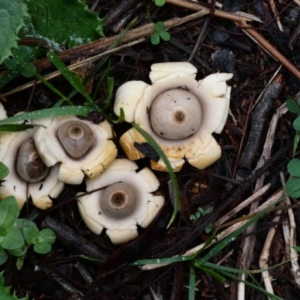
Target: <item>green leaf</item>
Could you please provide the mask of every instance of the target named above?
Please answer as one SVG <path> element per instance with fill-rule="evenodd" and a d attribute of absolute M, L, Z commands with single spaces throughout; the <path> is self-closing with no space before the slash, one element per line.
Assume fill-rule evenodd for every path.
<path fill-rule="evenodd" d="M 293 156 L 295 156 L 297 148 L 299 143 L 300 137 L 300 131 L 296 131 L 295 138 L 294 136 L 293 151 Z"/>
<path fill-rule="evenodd" d="M 43 238 L 46 242 L 51 244 L 55 242 L 56 238 L 56 236 L 53 230 L 49 229 L 50 228 L 45 228 L 40 231 L 39 236 Z"/>
<path fill-rule="evenodd" d="M 39 233 L 39 229 L 37 228 L 36 224 L 31 221 L 28 221 L 26 225 L 23 229 L 23 233 L 25 240 L 28 244 L 32 244 L 33 243 L 32 240 L 37 237 L 38 237 Z"/>
<path fill-rule="evenodd" d="M 155 0 L 155 4 L 158 6 L 163 6 L 165 4 L 166 0 Z"/>
<path fill-rule="evenodd" d="M 18 65 L 15 60 L 9 58 L 7 59 L 2 63 L 5 65 L 6 69 L 7 68 L 10 70 L 17 70 L 18 66 Z"/>
<path fill-rule="evenodd" d="M 290 178 L 286 183 L 285 188 L 288 195 L 294 198 L 299 198 L 300 196 L 300 178 Z"/>
<path fill-rule="evenodd" d="M 169 41 L 170 39 L 171 38 L 169 33 L 165 31 L 164 32 L 160 32 L 160 37 L 165 41 Z"/>
<path fill-rule="evenodd" d="M 300 252 L 300 247 L 298 246 L 294 246 L 292 247 L 295 251 Z"/>
<path fill-rule="evenodd" d="M 103 21 L 95 14 L 90 11 L 86 5 L 85 1 L 79 0 L 72 1 L 68 0 L 25 0 L 28 6 L 28 10 L 31 17 L 31 21 L 23 31 L 34 37 L 47 40 L 56 50 L 62 46 L 69 48 L 77 46 L 97 39 L 104 36 L 103 33 Z"/>
<path fill-rule="evenodd" d="M 195 275 L 195 271 L 193 267 L 191 265 L 190 269 L 189 282 L 189 294 L 188 299 L 190 300 L 194 300 L 195 298 L 195 282 L 196 284 Z"/>
<path fill-rule="evenodd" d="M 160 41 L 160 37 L 158 33 L 155 33 L 151 35 L 151 43 L 154 45 L 158 45 Z"/>
<path fill-rule="evenodd" d="M 50 252 L 52 247 L 50 246 L 52 245 L 46 242 L 42 243 L 39 243 L 34 245 L 34 251 L 39 254 L 45 254 Z"/>
<path fill-rule="evenodd" d="M 21 124 L 7 124 L 3 125 L 0 125 L 0 132 L 16 132 L 23 131 L 27 129 L 33 128 L 34 127 L 33 125 Z"/>
<path fill-rule="evenodd" d="M 287 107 L 289 111 L 293 113 L 300 114 L 300 109 L 298 105 L 291 99 L 287 99 L 286 104 Z"/>
<path fill-rule="evenodd" d="M 6 235 L 5 235 L 3 240 L 1 243 L 1 247 L 5 249 L 10 250 L 16 249 L 22 247 L 24 244 L 24 239 L 21 233 L 17 228 L 12 227 L 10 228 L 6 228 Z"/>
<path fill-rule="evenodd" d="M 155 24 L 155 29 L 157 33 L 160 33 L 165 31 L 165 26 L 163 22 L 159 22 Z"/>
<path fill-rule="evenodd" d="M 12 196 L 8 196 L 0 202 L 0 226 L 6 227 L 10 227 L 13 226 L 19 215 L 19 208 L 16 199 Z"/>
<path fill-rule="evenodd" d="M 294 120 L 293 125 L 293 127 L 298 131 L 300 131 L 300 116 L 299 116 Z"/>
<path fill-rule="evenodd" d="M 297 176 L 300 177 L 300 160 L 298 159 L 293 159 L 288 163 L 287 168 L 288 172 L 293 176 Z"/>
<path fill-rule="evenodd" d="M 0 64 L 11 55 L 11 50 L 17 47 L 17 38 L 18 40 L 17 34 L 22 26 L 24 25 L 24 18 L 28 16 L 27 9 L 26 5 L 24 4 L 22 0 L 0 0 L 0 43 L 1 47 L 0 56 Z"/>
<path fill-rule="evenodd" d="M 28 249 L 28 245 L 24 244 L 22 247 L 15 249 L 6 251 L 11 255 L 12 255 L 16 257 L 21 257 L 25 256 L 26 253 Z"/>
<path fill-rule="evenodd" d="M 55 66 L 69 82 L 89 103 L 93 103 L 94 102 L 92 98 L 88 95 L 82 82 L 82 81 L 71 72 L 62 61 L 54 52 L 50 51 L 49 51 L 47 55 L 47 56 Z"/>
<path fill-rule="evenodd" d="M 0 120 L 0 124 L 5 124 L 13 122 L 29 120 L 38 119 L 48 117 L 66 116 L 69 115 L 79 115 L 86 116 L 94 109 L 88 106 L 64 106 L 62 107 L 55 107 L 46 109 L 38 110 L 11 117 L 6 119 Z"/>
<path fill-rule="evenodd" d="M 8 167 L 1 162 L 0 163 L 0 180 L 1 180 L 6 177 L 9 173 L 9 171 Z"/>
<path fill-rule="evenodd" d="M 0 266 L 6 262 L 8 258 L 6 251 L 2 248 L 0 248 Z"/>

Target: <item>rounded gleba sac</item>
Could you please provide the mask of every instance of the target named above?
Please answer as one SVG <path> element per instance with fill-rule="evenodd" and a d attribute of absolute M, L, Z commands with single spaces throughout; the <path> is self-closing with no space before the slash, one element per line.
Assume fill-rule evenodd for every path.
<path fill-rule="evenodd" d="M 152 194 L 159 188 L 159 182 L 151 170 L 147 168 L 137 171 L 138 167 L 135 163 L 127 159 L 116 159 L 102 174 L 94 178 L 87 178 L 86 183 L 88 195 L 78 194 L 78 205 L 80 213 L 84 221 L 90 230 L 96 234 L 100 234 L 105 227 L 106 233 L 114 244 L 118 244 L 126 242 L 138 237 L 137 224 L 144 228 L 147 227 L 157 214 L 164 203 L 164 196 Z"/>
<path fill-rule="evenodd" d="M 228 114 L 230 95 L 231 88 L 225 82 L 231 78 L 233 74 L 223 73 L 212 74 L 201 80 L 195 80 L 197 69 L 189 63 L 185 62 L 156 63 L 151 66 L 150 78 L 152 86 L 140 81 L 130 81 L 120 86 L 116 93 L 114 112 L 119 116 L 121 107 L 124 111 L 126 122 L 134 122 L 151 135 L 160 146 L 168 158 L 174 171 L 180 171 L 186 159 L 192 165 L 199 169 L 203 169 L 215 162 L 221 155 L 221 148 L 212 135 L 213 132 L 221 133 L 226 121 Z M 147 142 L 136 129 L 132 128 L 120 137 L 120 144 L 130 160 L 136 160 L 146 156 L 133 146 L 135 142 L 141 144 Z M 166 167 L 161 159 L 157 162 L 151 160 L 151 167 L 156 170 L 166 171 Z"/>

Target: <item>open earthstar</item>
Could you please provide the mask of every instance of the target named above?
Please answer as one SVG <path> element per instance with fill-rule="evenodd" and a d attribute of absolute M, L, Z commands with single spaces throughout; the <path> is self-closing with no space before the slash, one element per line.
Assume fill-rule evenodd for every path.
<path fill-rule="evenodd" d="M 186 160 L 196 168 L 203 169 L 215 162 L 221 155 L 221 148 L 212 135 L 213 132 L 221 133 L 226 121 L 228 114 L 230 94 L 231 89 L 225 82 L 231 78 L 233 74 L 223 73 L 218 73 L 210 75 L 199 81 L 195 79 L 197 70 L 192 64 L 184 62 L 174 62 L 170 63 L 159 63 L 151 66 L 150 78 L 153 84 L 151 86 L 141 81 L 131 81 L 124 84 L 117 90 L 114 107 L 114 111 L 118 116 L 122 107 L 126 122 L 134 122 L 152 136 L 162 149 L 170 161 L 172 168 L 176 171 L 180 171 Z M 134 143 L 142 144 L 148 142 L 132 127 L 120 137 L 120 143 L 129 159 L 134 160 L 141 159 L 145 155 L 135 148 Z M 156 170 L 166 171 L 166 167 L 161 159 L 157 162 L 151 160 L 151 167 Z"/>

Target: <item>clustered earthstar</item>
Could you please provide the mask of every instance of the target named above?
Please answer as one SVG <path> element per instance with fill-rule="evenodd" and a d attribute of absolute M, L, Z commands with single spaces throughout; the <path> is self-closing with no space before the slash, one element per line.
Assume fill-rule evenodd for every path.
<path fill-rule="evenodd" d="M 46 209 L 52 206 L 52 199 L 58 197 L 65 184 L 79 184 L 85 179 L 87 192 L 96 191 L 91 193 L 78 193 L 78 208 L 88 228 L 98 235 L 106 227 L 106 233 L 114 244 L 124 243 L 137 237 L 137 225 L 146 228 L 154 218 L 164 203 L 164 197 L 156 193 L 160 183 L 149 168 L 140 169 L 134 161 L 146 156 L 134 146 L 148 142 L 132 127 L 120 137 L 119 143 L 129 159 L 117 159 L 117 148 L 113 141 L 114 133 L 111 124 L 107 121 L 96 124 L 80 119 L 74 116 L 39 119 L 26 124 L 35 125 L 31 128 L 20 132 L 0 132 L 0 159 L 11 171 L 0 186 L 0 200 L 12 194 L 17 200 L 20 210 L 29 197 L 38 208 Z M 116 92 L 114 111 L 117 116 L 123 108 L 126 123 L 134 122 L 154 138 L 168 158 L 174 171 L 180 171 L 186 160 L 196 168 L 203 169 L 215 162 L 221 155 L 221 148 L 211 133 L 221 133 L 227 119 L 230 95 L 230 88 L 226 83 L 233 74 L 222 73 L 212 74 L 202 80 L 196 81 L 197 69 L 189 63 L 181 62 L 173 63 L 159 63 L 151 66 L 150 78 L 152 85 L 139 81 L 129 81 L 120 86 Z M 160 158 L 158 161 L 151 160 L 151 169 L 163 171 L 168 170 Z M 7 118 L 5 111 L 0 103 L 0 119 Z"/>

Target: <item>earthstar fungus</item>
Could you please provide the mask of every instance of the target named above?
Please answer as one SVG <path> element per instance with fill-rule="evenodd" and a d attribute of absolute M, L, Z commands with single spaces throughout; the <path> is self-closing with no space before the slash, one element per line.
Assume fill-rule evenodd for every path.
<path fill-rule="evenodd" d="M 113 132 L 110 124 L 106 121 L 96 124 L 71 116 L 67 117 L 46 118 L 42 122 L 34 137 L 37 148 L 43 160 L 47 166 L 52 166 L 60 162 L 59 175 L 59 179 L 63 182 L 71 184 L 79 184 L 83 181 L 84 175 L 92 178 L 102 173 L 105 169 L 115 158 L 117 154 L 117 150 L 115 145 L 111 140 L 113 137 Z"/>
<path fill-rule="evenodd" d="M 137 224 L 144 228 L 147 227 L 154 218 L 164 203 L 164 197 L 152 195 L 159 186 L 159 182 L 151 170 L 147 168 L 137 171 L 138 167 L 134 162 L 126 159 L 116 159 L 101 175 L 94 178 L 86 178 L 87 192 L 96 191 L 86 195 L 82 196 L 78 194 L 78 202 L 79 210 L 84 221 L 91 231 L 99 235 L 105 227 L 106 232 L 113 244 L 118 244 L 126 242 L 135 238 L 138 236 L 137 228 Z"/>
<path fill-rule="evenodd" d="M 231 88 L 225 82 L 231 78 L 233 74 L 223 73 L 218 73 L 210 75 L 199 81 L 195 80 L 197 69 L 189 63 L 183 62 L 173 62 L 171 63 L 159 63 L 151 66 L 150 78 L 153 84 L 151 86 L 141 81 L 131 81 L 124 84 L 117 90 L 114 108 L 116 115 L 120 115 L 120 109 L 123 108 L 126 122 L 134 122 L 151 135 L 164 151 L 175 171 L 180 171 L 186 159 L 190 164 L 200 169 L 206 168 L 221 157 L 221 149 L 211 133 L 221 133 L 226 121 L 228 113 Z M 120 137 L 120 144 L 130 160 L 136 160 L 141 158 L 145 155 L 134 147 L 135 142 L 142 144 L 148 142 L 132 127 Z M 166 171 L 165 165 L 161 159 L 157 162 L 151 161 L 151 167 L 157 170 Z"/>
<path fill-rule="evenodd" d="M 9 173 L 1 184 L 0 189 L 0 199 L 3 199 L 8 196 L 13 195 L 16 199 L 20 210 L 30 195 L 34 204 L 34 205 L 41 209 L 46 209 L 52 206 L 52 202 L 51 198 L 55 198 L 59 195 L 65 185 L 58 180 L 58 176 L 59 166 L 57 165 L 49 169 L 41 160 L 34 143 L 33 136 L 37 129 L 37 127 L 18 132 L 6 132 L 0 133 L 0 161 L 4 163 L 9 169 Z"/>

